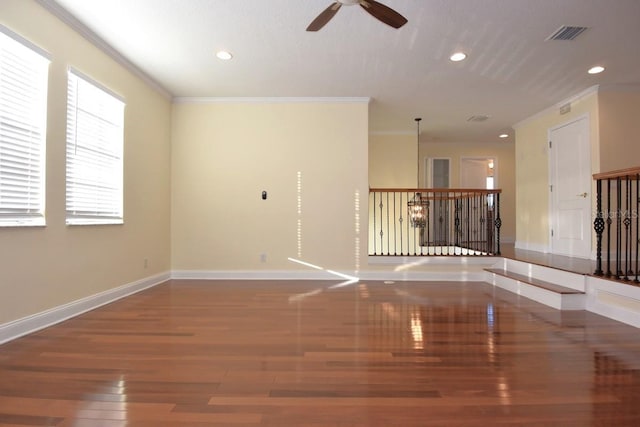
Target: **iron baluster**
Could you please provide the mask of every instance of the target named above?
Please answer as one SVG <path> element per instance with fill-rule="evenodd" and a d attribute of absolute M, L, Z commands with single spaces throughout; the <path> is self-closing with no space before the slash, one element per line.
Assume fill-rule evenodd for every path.
<path fill-rule="evenodd" d="M 596 233 L 596 269 L 594 274 L 598 276 L 603 276 L 602 263 L 602 238 L 605 225 L 603 217 L 602 206 L 602 180 L 598 179 L 596 182 L 596 217 L 594 221 L 594 229 Z"/>

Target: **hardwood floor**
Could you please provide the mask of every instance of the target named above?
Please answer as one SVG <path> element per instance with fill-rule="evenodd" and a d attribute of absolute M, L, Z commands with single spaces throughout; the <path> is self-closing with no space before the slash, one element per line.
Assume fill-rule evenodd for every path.
<path fill-rule="evenodd" d="M 519 249 L 515 249 L 513 244 L 503 244 L 500 249 L 503 257 L 557 269 L 587 275 L 593 275 L 596 269 L 596 264 L 595 260 L 578 258 L 534 251 Z"/>
<path fill-rule="evenodd" d="M 330 282 L 269 281 L 178 281 L 174 280 L 39 332 L 0 346 L 0 426 L 120 427 L 275 426 L 352 426 L 640 426 L 640 330 L 584 311 L 560 312 L 482 283 L 395 283 L 366 282 L 332 289 Z"/>

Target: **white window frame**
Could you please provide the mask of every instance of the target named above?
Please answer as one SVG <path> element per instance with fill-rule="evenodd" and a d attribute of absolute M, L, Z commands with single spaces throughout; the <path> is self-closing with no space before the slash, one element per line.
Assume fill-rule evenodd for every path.
<path fill-rule="evenodd" d="M 48 73 L 50 58 L 48 53 L 0 24 L 0 227 L 46 226 L 45 215 L 45 176 Z"/>
<path fill-rule="evenodd" d="M 68 69 L 67 127 L 66 150 L 66 225 L 123 224 L 123 168 L 124 146 L 124 112 L 125 104 L 123 98 L 73 68 Z"/>

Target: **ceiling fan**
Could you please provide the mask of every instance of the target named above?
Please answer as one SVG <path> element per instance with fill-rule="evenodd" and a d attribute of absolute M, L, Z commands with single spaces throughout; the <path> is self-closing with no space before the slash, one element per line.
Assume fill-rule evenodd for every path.
<path fill-rule="evenodd" d="M 407 19 L 394 10 L 374 0 L 337 0 L 316 17 L 307 28 L 306 31 L 318 31 L 329 22 L 343 5 L 349 6 L 358 4 L 371 15 L 382 22 L 396 29 L 401 27 L 407 23 Z"/>

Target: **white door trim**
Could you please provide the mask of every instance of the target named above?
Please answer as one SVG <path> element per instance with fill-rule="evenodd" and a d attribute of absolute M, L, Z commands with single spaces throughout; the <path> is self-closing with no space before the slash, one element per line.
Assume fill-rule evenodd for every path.
<path fill-rule="evenodd" d="M 592 171 L 591 156 L 591 149 L 593 143 L 590 130 L 591 126 L 590 113 L 586 112 L 567 121 L 552 127 L 547 130 L 548 176 L 549 189 L 548 190 L 549 197 L 548 224 L 549 253 L 557 253 L 554 249 L 552 233 L 553 226 L 555 225 L 555 211 L 556 209 L 554 201 L 553 194 L 550 190 L 550 186 L 555 184 L 555 178 L 553 170 L 553 160 L 551 148 L 549 144 L 553 132 L 584 119 L 586 119 L 588 144 L 587 159 L 587 166 L 589 171 Z M 567 255 L 584 258 L 591 258 L 592 235 L 590 227 L 589 232 L 589 241 L 590 249 L 588 254 Z M 590 207 L 593 202 L 591 191 L 589 191 L 587 197 Z M 591 184 L 586 188 L 591 189 Z"/>

